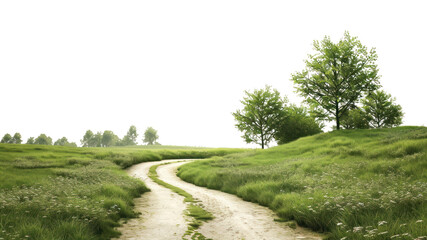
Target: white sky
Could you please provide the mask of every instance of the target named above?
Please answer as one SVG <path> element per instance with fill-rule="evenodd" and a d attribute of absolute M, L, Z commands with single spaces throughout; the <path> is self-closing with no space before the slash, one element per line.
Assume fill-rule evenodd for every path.
<path fill-rule="evenodd" d="M 88 128 L 94 131 L 112 130 L 122 138 L 131 125 L 136 125 L 140 143 L 144 129 L 151 126 L 158 130 L 160 143 L 167 145 L 179 145 L 221 147 L 254 147 L 245 143 L 235 127 L 235 122 L 231 113 L 239 108 L 245 91 L 270 85 L 289 97 L 292 102 L 298 103 L 303 99 L 296 97 L 290 75 L 304 68 L 304 61 L 312 50 L 312 42 L 328 35 L 335 41 L 341 38 L 345 30 L 358 37 L 366 47 L 376 47 L 379 57 L 378 64 L 384 89 L 395 97 L 405 112 L 404 125 L 423 125 L 427 123 L 426 103 L 427 1 L 252 1 L 248 0 L 184 1 L 109 1 L 105 0 L 43 1 L 26 1 L 2 0 L 0 6 L 0 134 L 20 132 L 25 140 L 45 132 L 55 140 L 63 136 L 78 143 Z"/>

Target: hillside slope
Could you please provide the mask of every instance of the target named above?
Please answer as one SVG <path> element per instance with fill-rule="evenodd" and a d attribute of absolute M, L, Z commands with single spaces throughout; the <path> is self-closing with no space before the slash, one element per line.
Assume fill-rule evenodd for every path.
<path fill-rule="evenodd" d="M 294 220 L 299 224 L 320 231 L 329 232 L 329 239 L 413 239 L 427 235 L 427 211 L 425 206 L 427 191 L 427 127 L 400 127 L 391 129 L 349 130 L 326 133 L 300 139 L 291 143 L 269 149 L 236 154 L 199 161 L 181 166 L 178 175 L 185 180 L 203 186 L 235 194 L 246 200 L 256 202 L 269 207 L 285 220 Z"/>

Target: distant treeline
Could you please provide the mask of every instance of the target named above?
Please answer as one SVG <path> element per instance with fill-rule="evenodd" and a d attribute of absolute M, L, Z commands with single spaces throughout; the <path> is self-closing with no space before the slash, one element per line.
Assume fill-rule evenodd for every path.
<path fill-rule="evenodd" d="M 137 145 L 137 138 L 138 136 L 136 127 L 132 125 L 129 129 L 126 135 L 121 139 L 112 131 L 108 130 L 94 134 L 91 130 L 87 130 L 83 137 L 80 141 L 83 147 L 100 147 L 123 146 L 128 146 Z M 53 139 L 45 134 L 40 134 L 37 138 L 31 137 L 27 140 L 26 144 L 53 145 L 74 147 L 78 145 L 74 142 L 69 142 L 67 138 L 63 137 L 59 139 L 53 143 Z M 145 132 L 142 141 L 148 145 L 160 144 L 156 141 L 159 137 L 156 130 L 152 127 L 148 127 Z M 12 137 L 8 132 L 3 137 L 0 143 L 19 144 L 23 143 L 21 133 L 15 133 Z"/>

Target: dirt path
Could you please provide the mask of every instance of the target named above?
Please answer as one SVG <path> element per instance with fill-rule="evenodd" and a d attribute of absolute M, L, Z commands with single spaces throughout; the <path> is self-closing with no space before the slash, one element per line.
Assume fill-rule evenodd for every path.
<path fill-rule="evenodd" d="M 200 227 L 199 232 L 208 238 L 225 240 L 228 239 L 243 239 L 247 240 L 274 239 L 321 239 L 318 235 L 301 228 L 295 230 L 288 227 L 283 223 L 275 222 L 274 219 L 277 216 L 269 209 L 253 203 L 247 202 L 233 195 L 196 186 L 192 184 L 185 182 L 175 175 L 178 167 L 185 163 L 182 162 L 178 163 L 173 163 L 159 167 L 157 171 L 159 178 L 168 183 L 178 187 L 189 193 L 202 202 L 206 210 L 212 213 L 216 218 L 205 223 Z"/>
<path fill-rule="evenodd" d="M 185 182 L 176 176 L 177 168 L 186 162 L 179 162 L 157 167 L 158 178 L 191 194 L 195 198 L 201 201 L 206 210 L 210 212 L 214 215 L 215 219 L 205 223 L 198 229 L 206 238 L 226 240 L 232 240 L 243 239 L 247 240 L 276 239 L 322 239 L 316 234 L 301 228 L 295 230 L 288 227 L 283 223 L 275 222 L 274 219 L 277 216 L 270 210 L 257 204 L 244 201 L 236 196 L 218 191 L 196 186 L 192 184 Z M 143 180 L 152 192 L 145 193 L 136 202 L 136 210 L 142 213 L 141 218 L 131 220 L 122 227 L 118 229 L 123 234 L 120 239 L 181 239 L 187 227 L 183 214 L 186 206 L 182 197 L 163 187 L 156 184 L 147 176 L 149 168 L 154 165 L 160 164 L 160 162 L 150 162 L 138 164 L 132 167 L 127 171 L 131 176 L 135 176 Z M 173 162 L 178 160 L 161 161 L 163 162 Z"/>
<path fill-rule="evenodd" d="M 148 171 L 151 166 L 159 164 L 159 162 L 147 162 L 132 166 L 132 167 L 127 170 L 128 174 L 134 177 L 141 179 L 151 191 L 143 194 L 141 198 L 135 199 L 135 210 L 142 213 L 140 218 L 132 219 L 118 229 L 122 234 L 119 239 L 151 239 L 155 240 L 176 239 L 181 239 L 187 229 L 187 225 L 183 213 L 186 208 L 186 205 L 183 201 L 183 197 L 153 182 L 148 176 Z M 162 163 L 168 162 L 170 161 L 162 161 Z"/>

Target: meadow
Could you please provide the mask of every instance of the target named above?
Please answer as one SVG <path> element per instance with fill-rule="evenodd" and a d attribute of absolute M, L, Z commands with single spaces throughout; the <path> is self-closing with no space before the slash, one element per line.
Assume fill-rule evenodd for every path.
<path fill-rule="evenodd" d="M 120 235 L 115 229 L 121 220 L 138 216 L 133 210 L 133 199 L 148 190 L 141 181 L 130 177 L 122 170 L 132 165 L 147 161 L 155 161 L 166 159 L 203 158 L 241 151 L 241 149 L 214 149 L 166 146 L 144 147 L 90 148 L 78 148 L 55 146 L 32 145 L 0 144 L 0 239 L 108 239 Z"/>
<path fill-rule="evenodd" d="M 317 231 L 326 233 L 328 239 L 427 239 L 427 210 L 426 206 L 427 186 L 427 127 L 399 127 L 390 129 L 346 130 L 320 134 L 303 138 L 293 142 L 265 150 L 256 150 L 233 154 L 190 163 L 180 167 L 178 174 L 183 180 L 202 186 L 234 194 L 248 201 L 256 202 L 272 209 L 279 215 L 278 221 L 290 221 Z"/>

